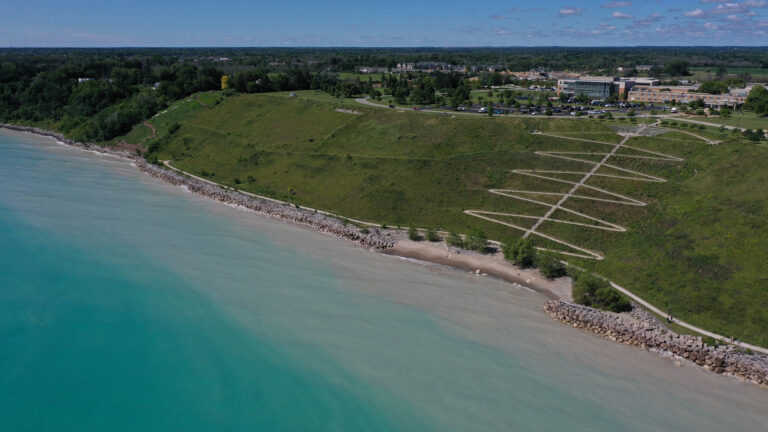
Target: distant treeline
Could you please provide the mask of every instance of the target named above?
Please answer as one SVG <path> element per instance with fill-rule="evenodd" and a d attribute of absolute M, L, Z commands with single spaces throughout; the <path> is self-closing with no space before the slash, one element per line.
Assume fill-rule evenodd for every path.
<path fill-rule="evenodd" d="M 152 116 L 171 102 L 197 92 L 222 89 L 222 76 L 228 75 L 231 90 L 247 93 L 317 89 L 342 98 L 365 94 L 376 98 L 380 93 L 372 79 L 340 79 L 339 72 L 354 72 L 359 65 L 392 68 L 403 62 L 477 66 L 494 65 L 513 70 L 525 70 L 536 67 L 558 70 L 566 69 L 606 73 L 617 65 L 628 67 L 639 64 L 664 65 L 653 72 L 672 77 L 687 74 L 691 66 L 711 66 L 768 67 L 768 49 L 764 48 L 471 48 L 452 49 L 424 48 L 151 48 L 84 49 L 44 48 L 26 49 L 0 48 L 0 121 L 31 123 L 58 130 L 77 140 L 106 141 L 126 133 L 137 123 Z M 450 101 L 455 105 L 469 99 L 470 89 L 508 83 L 511 78 L 484 68 L 472 73 L 478 80 L 468 81 L 469 74 L 455 71 L 385 75 L 381 85 L 400 103 L 429 104 Z M 723 83 L 709 84 L 706 90 L 713 93 L 722 92 L 729 82 L 722 76 Z"/>
<path fill-rule="evenodd" d="M 637 65 L 666 65 L 674 61 L 687 61 L 692 67 L 731 67 L 768 69 L 768 47 L 539 47 L 473 48 L 425 48 L 120 48 L 112 49 L 20 48 L 16 49 L 8 48 L 0 49 L 0 56 L 32 56 L 86 61 L 95 57 L 145 58 L 156 64 L 196 60 L 202 62 L 220 62 L 223 72 L 229 74 L 235 72 L 238 67 L 299 68 L 315 71 L 351 72 L 360 66 L 395 68 L 399 63 L 444 63 L 456 65 L 479 66 L 493 65 L 520 71 L 541 67 L 549 70 L 610 71 L 619 66 L 630 68 Z"/>
<path fill-rule="evenodd" d="M 54 127 L 78 140 L 99 141 L 107 140 L 126 133 L 136 124 L 153 115 L 172 101 L 198 91 L 219 89 L 222 72 L 210 66 L 201 67 L 159 59 L 146 58 L 142 60 L 129 58 L 96 56 L 88 58 L 77 56 L 68 59 L 52 56 L 28 56 L 5 58 L 0 63 L 0 120 L 13 122 L 42 123 L 49 127 Z"/>
<path fill-rule="evenodd" d="M 197 92 L 222 89 L 223 70 L 208 62 L 186 62 L 156 54 L 135 58 L 123 56 L 122 50 L 81 50 L 63 51 L 53 50 L 46 53 L 34 52 L 0 57 L 0 121 L 33 124 L 58 130 L 79 141 L 106 141 L 127 133 L 136 124 L 151 117 L 174 101 Z M 372 81 L 341 80 L 332 72 L 313 72 L 305 68 L 292 68 L 284 71 L 250 67 L 232 73 L 229 77 L 229 86 L 235 91 L 252 93 L 291 90 L 318 89 L 340 97 L 371 93 Z"/>

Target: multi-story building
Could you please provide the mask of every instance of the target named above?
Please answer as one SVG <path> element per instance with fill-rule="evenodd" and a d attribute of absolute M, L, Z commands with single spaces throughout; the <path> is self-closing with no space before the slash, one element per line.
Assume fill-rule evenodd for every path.
<path fill-rule="evenodd" d="M 628 92 L 628 102 L 659 103 L 668 103 L 673 101 L 684 104 L 701 99 L 706 106 L 713 107 L 722 107 L 726 106 L 731 107 L 745 103 L 747 92 L 736 90 L 723 94 L 709 94 L 696 92 L 697 88 L 690 86 L 663 87 L 653 86 L 637 86 L 632 90 Z"/>
<path fill-rule="evenodd" d="M 608 98 L 613 95 L 623 97 L 630 88 L 634 87 L 634 81 L 630 80 L 624 80 L 618 77 L 601 77 L 583 76 L 573 79 L 558 79 L 557 94 L 565 93 L 570 96 L 578 96 L 583 94 L 592 99 L 598 99 L 603 100 Z"/>

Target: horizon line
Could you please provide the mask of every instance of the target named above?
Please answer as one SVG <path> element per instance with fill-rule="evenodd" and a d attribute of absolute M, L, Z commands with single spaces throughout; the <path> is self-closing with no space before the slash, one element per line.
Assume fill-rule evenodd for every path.
<path fill-rule="evenodd" d="M 444 46 L 424 45 L 402 46 L 382 46 L 328 45 L 293 45 L 287 46 L 274 45 L 252 46 L 228 46 L 182 45 L 175 46 L 169 45 L 128 45 L 122 46 L 116 45 L 114 46 L 1 46 L 1 50 L 10 49 L 14 50 L 29 49 L 491 49 L 552 48 L 588 49 L 611 48 L 733 48 L 759 48 L 768 49 L 768 45 L 596 45 L 588 46 L 566 45 L 466 45 Z"/>

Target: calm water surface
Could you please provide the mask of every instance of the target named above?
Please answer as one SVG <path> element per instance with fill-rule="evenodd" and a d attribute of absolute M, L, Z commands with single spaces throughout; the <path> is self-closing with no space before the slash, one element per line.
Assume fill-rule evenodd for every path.
<path fill-rule="evenodd" d="M 518 431 L 657 431 L 664 430 L 731 431 L 768 429 L 768 392 L 690 367 L 681 368 L 651 353 L 605 341 L 555 322 L 540 312 L 544 297 L 501 282 L 370 253 L 333 238 L 212 202 L 142 175 L 128 163 L 64 147 L 46 138 L 0 131 L 0 431 Z"/>

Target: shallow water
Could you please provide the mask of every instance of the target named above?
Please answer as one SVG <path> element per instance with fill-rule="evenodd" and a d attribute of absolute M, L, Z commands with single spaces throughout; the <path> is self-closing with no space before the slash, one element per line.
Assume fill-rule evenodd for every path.
<path fill-rule="evenodd" d="M 765 430 L 768 423 L 768 392 L 692 367 L 681 368 L 655 354 L 602 340 L 556 322 L 541 312 L 544 296 L 498 281 L 367 252 L 344 241 L 203 199 L 138 173 L 129 163 L 68 148 L 45 138 L 0 131 L 0 431 L 90 431 L 363 430 L 548 431 Z"/>

